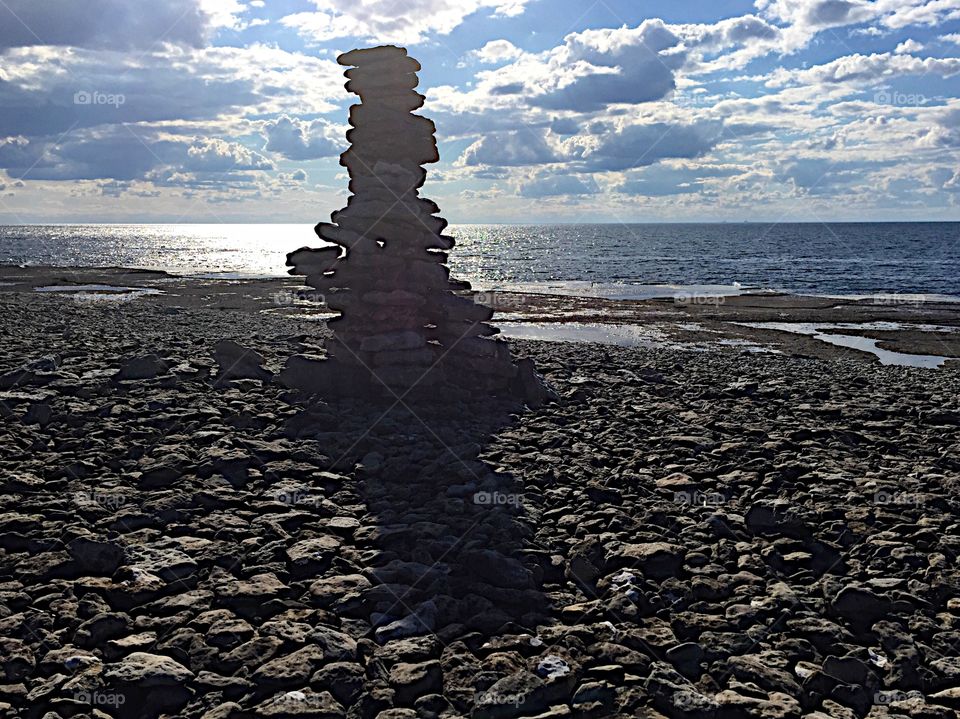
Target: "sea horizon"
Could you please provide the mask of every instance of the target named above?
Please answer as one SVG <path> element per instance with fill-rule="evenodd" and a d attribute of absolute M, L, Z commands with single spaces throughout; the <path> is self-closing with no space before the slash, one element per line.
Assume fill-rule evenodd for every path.
<path fill-rule="evenodd" d="M 674 223 L 465 223 L 449 225 L 445 232 L 457 240 L 448 260 L 453 276 L 470 281 L 478 289 L 548 290 L 558 294 L 585 294 L 585 287 L 607 298 L 636 299 L 670 295 L 670 290 L 730 295 L 748 292 L 779 292 L 797 295 L 860 297 L 892 295 L 939 300 L 960 298 L 960 262 L 954 249 L 960 239 L 960 222 L 932 221 L 925 222 L 773 223 L 754 222 Z M 160 270 L 179 275 L 218 275 L 226 277 L 287 277 L 286 255 L 300 247 L 320 245 L 310 223 L 73 223 L 57 224 L 0 225 L 0 264 L 75 267 L 108 266 Z"/>

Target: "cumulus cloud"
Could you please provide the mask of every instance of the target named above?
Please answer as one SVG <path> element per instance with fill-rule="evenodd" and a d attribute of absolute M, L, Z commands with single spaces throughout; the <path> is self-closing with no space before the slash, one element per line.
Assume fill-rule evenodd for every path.
<path fill-rule="evenodd" d="M 718 121 L 705 121 L 690 124 L 668 123 L 651 123 L 627 125 L 603 136 L 597 146 L 584 152 L 583 160 L 587 168 L 596 171 L 616 171 L 651 165 L 665 158 L 698 158 L 713 149 L 723 139 L 723 124 Z"/>
<path fill-rule="evenodd" d="M 291 160 L 309 160 L 341 154 L 343 150 L 340 141 L 331 139 L 331 126 L 321 119 L 307 122 L 281 114 L 277 119 L 265 122 L 262 127 L 262 133 L 266 140 L 265 151 L 275 152 Z"/>
<path fill-rule="evenodd" d="M 483 47 L 468 53 L 469 57 L 475 58 L 483 63 L 495 64 L 513 60 L 523 54 L 523 51 L 507 40 L 502 39 L 487 42 Z"/>
<path fill-rule="evenodd" d="M 779 50 L 783 42 L 783 30 L 764 19 L 752 14 L 724 19 L 712 24 L 689 24 L 668 26 L 681 39 L 688 54 L 685 70 L 688 74 L 707 73 L 719 70 L 743 67 L 754 59 Z"/>
<path fill-rule="evenodd" d="M 338 77 L 343 70 L 331 61 L 254 44 L 247 48 L 165 49 L 159 52 L 139 55 L 137 64 L 117 73 L 126 56 L 122 52 L 75 49 L 66 54 L 50 48 L 17 48 L 6 51 L 1 71 L 4 82 L 0 82 L 0 136 L 31 135 L 40 136 L 101 125 L 212 120 L 219 117 L 274 113 L 295 107 L 308 112 L 325 112 L 334 107 L 331 100 L 345 95 Z M 123 97 L 123 102 L 77 102 L 78 92 L 90 100 L 96 92 L 101 99 Z"/>
<path fill-rule="evenodd" d="M 198 47 L 203 44 L 215 18 L 209 11 L 218 9 L 208 2 L 206 9 L 200 0 L 156 0 L 146 3 L 135 3 L 128 0 L 43 0 L 5 0 L 0 6 L 0 48 L 40 45 L 122 49 L 146 49 L 162 43 L 180 43 Z M 225 16 L 221 13 L 215 19 L 222 22 Z"/>
<path fill-rule="evenodd" d="M 953 0 L 756 0 L 756 4 L 763 17 L 785 25 L 783 51 L 793 52 L 805 46 L 819 31 L 847 26 L 866 25 L 866 30 L 873 29 L 876 35 L 877 25 L 887 30 L 895 30 L 910 26 L 931 25 L 960 17 L 960 6 Z"/>
<path fill-rule="evenodd" d="M 543 164 L 557 162 L 562 159 L 554 149 L 549 145 L 542 132 L 531 130 L 486 134 L 466 149 L 458 161 L 459 164 L 469 166 L 483 165 L 506 166 L 519 166 Z"/>
<path fill-rule="evenodd" d="M 431 33 L 447 35 L 468 17 L 482 10 L 497 16 L 515 16 L 523 13 L 528 0 L 406 0 L 402 3 L 395 0 L 311 0 L 316 7 L 316 11 L 295 13 L 282 18 L 281 23 L 298 31 L 302 36 L 318 42 L 345 37 L 357 37 L 379 42 L 391 42 L 414 44 L 421 42 Z"/>
<path fill-rule="evenodd" d="M 521 182 L 519 186 L 519 192 L 522 197 L 533 198 L 541 198 L 557 196 L 573 196 L 597 194 L 600 190 L 592 177 L 588 175 L 582 176 L 571 174 L 557 174 L 553 175 L 543 175 Z"/>
<path fill-rule="evenodd" d="M 230 142 L 217 138 L 203 138 L 195 141 L 187 150 L 187 160 L 183 165 L 184 169 L 204 171 L 221 172 L 236 170 L 268 170 L 273 169 L 273 165 L 268 159 L 256 152 L 238 143 Z"/>
<path fill-rule="evenodd" d="M 837 186 L 850 184 L 862 178 L 867 167 L 867 163 L 858 163 L 847 161 L 840 161 L 823 157 L 809 157 L 781 162 L 776 169 L 776 178 L 791 185 L 798 191 L 807 194 L 827 194 L 835 191 Z"/>
<path fill-rule="evenodd" d="M 660 20 L 649 20 L 634 28 L 588 30 L 568 35 L 563 45 L 550 52 L 532 81 L 526 81 L 520 74 L 526 67 L 518 62 L 517 79 L 531 91 L 530 103 L 546 108 L 575 110 L 581 112 L 598 110 L 612 104 L 633 104 L 662 99 L 675 88 L 674 72 L 683 65 L 684 55 L 678 50 L 679 38 Z"/>
<path fill-rule="evenodd" d="M 910 54 L 919 52 L 925 48 L 923 44 L 912 39 L 907 39 L 896 46 L 894 53 L 899 54 Z"/>
<path fill-rule="evenodd" d="M 922 74 L 933 74 L 945 77 L 950 77 L 960 73 L 960 58 L 919 58 L 911 55 L 887 53 L 877 53 L 869 55 L 856 54 L 842 57 L 827 63 L 804 69 L 778 69 L 771 74 L 766 84 L 772 87 L 800 84 L 806 85 L 848 83 L 868 84 L 898 76 Z"/>
<path fill-rule="evenodd" d="M 628 178 L 615 187 L 615 191 L 625 194 L 652 197 L 699 193 L 704 189 L 704 180 L 708 178 L 724 177 L 740 174 L 741 170 L 735 167 L 703 166 L 681 166 L 655 165 L 631 174 Z"/>
<path fill-rule="evenodd" d="M 575 117 L 559 117 L 552 120 L 550 124 L 550 130 L 554 133 L 561 136 L 568 135 L 566 136 L 578 134 L 580 127 L 580 123 Z"/>
<path fill-rule="evenodd" d="M 211 181 L 238 173 L 273 170 L 273 165 L 267 158 L 239 143 L 213 138 L 181 138 L 126 128 L 110 128 L 77 132 L 64 137 L 28 138 L 10 138 L 0 143 L 0 165 L 11 176 L 31 180 L 107 180 L 128 181 L 144 179 L 168 178 L 191 173 L 202 175 Z"/>

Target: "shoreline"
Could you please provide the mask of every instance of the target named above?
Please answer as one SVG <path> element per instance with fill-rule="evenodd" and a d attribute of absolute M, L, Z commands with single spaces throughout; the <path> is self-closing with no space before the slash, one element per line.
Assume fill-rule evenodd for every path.
<path fill-rule="evenodd" d="M 0 290 L 0 574 L 7 609 L 0 618 L 10 680 L 0 687 L 0 708 L 31 717 L 82 714 L 98 696 L 119 719 L 271 716 L 414 717 L 834 717 L 949 717 L 956 702 L 956 648 L 949 627 L 960 621 L 956 500 L 959 373 L 884 366 L 849 348 L 779 354 L 514 340 L 514 356 L 531 358 L 561 399 L 537 409 L 451 398 L 394 408 L 292 392 L 272 380 L 290 355 L 321 352 L 326 327 L 281 284 L 171 280 L 156 284 L 165 292 L 124 301 L 78 300 L 67 293 Z M 862 308 L 780 298 L 684 308 L 661 302 L 601 303 L 519 295 L 522 317 L 549 316 L 559 328 L 574 314 L 619 309 L 636 328 L 707 326 L 738 316 L 857 314 Z M 225 381 L 213 349 L 225 338 L 261 354 L 265 371 Z M 147 277 L 116 273 L 71 279 L 126 287 L 149 285 Z"/>
<path fill-rule="evenodd" d="M 880 300 L 759 292 L 727 295 L 681 289 L 672 297 L 618 298 L 494 290 L 463 293 L 495 308 L 494 322 L 508 338 L 583 342 L 640 347 L 668 347 L 695 351 L 764 352 L 828 359 L 849 359 L 926 367 L 960 367 L 960 301 L 917 301 L 914 295 L 884 295 Z M 0 294 L 57 295 L 61 300 L 88 303 L 152 302 L 168 308 L 212 306 L 246 312 L 288 315 L 316 323 L 329 316 L 319 304 L 303 299 L 303 281 L 297 277 L 236 278 L 211 275 L 180 275 L 153 269 L 20 266 L 0 266 Z"/>

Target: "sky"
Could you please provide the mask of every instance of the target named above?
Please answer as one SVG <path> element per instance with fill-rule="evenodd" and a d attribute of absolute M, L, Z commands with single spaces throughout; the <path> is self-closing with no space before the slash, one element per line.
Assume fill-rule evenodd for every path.
<path fill-rule="evenodd" d="M 576 222 L 960 220 L 960 0 L 420 0 L 0 0 L 0 223 L 139 222 L 318 222 L 345 204 L 347 179 L 337 155 L 346 149 L 347 108 L 359 99 L 347 93 L 336 55 L 352 48 L 391 43 L 403 45 L 423 66 L 418 89 L 428 98 L 419 113 L 435 120 L 441 160 L 431 166 L 421 194 L 436 201 L 449 222 Z"/>

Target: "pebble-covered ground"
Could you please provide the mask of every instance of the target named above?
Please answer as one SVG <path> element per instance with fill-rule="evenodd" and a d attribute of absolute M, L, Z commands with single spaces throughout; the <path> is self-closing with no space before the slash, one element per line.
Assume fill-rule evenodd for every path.
<path fill-rule="evenodd" d="M 727 351 L 709 353 L 518 341 L 515 352 L 534 358 L 562 399 L 533 412 L 510 406 L 394 402 L 376 407 L 304 397 L 265 379 L 219 380 L 212 347 L 227 337 L 263 354 L 267 370 L 276 372 L 289 354 L 317 347 L 322 330 L 316 322 L 217 308 L 160 306 L 144 299 L 123 303 L 79 303 L 51 295 L 2 294 L 0 312 L 0 717 L 248 717 L 469 717 L 896 718 L 950 719 L 960 712 L 960 526 L 956 488 L 960 477 L 960 372 Z"/>

